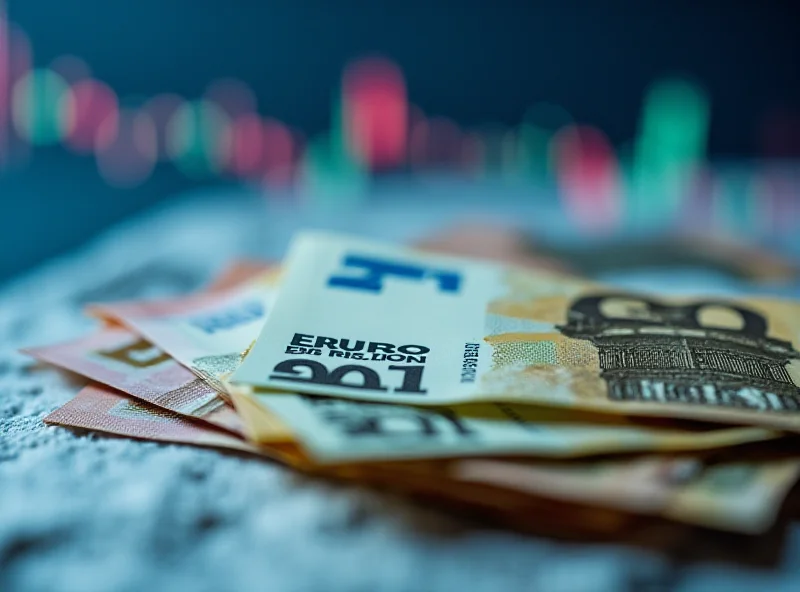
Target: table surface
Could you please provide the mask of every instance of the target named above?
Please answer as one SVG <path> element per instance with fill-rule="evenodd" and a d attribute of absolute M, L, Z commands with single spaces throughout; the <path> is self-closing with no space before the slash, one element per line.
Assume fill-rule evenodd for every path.
<path fill-rule="evenodd" d="M 353 211 L 267 206 L 257 195 L 243 191 L 190 197 L 114 228 L 80 250 L 48 263 L 0 289 L 0 591 L 250 590 L 444 591 L 463 590 L 609 591 L 626 590 L 800 590 L 800 528 L 792 522 L 767 540 L 740 539 L 697 531 L 666 546 L 566 541 L 493 529 L 382 494 L 329 483 L 303 480 L 280 466 L 243 456 L 185 446 L 139 442 L 43 425 L 42 418 L 75 394 L 82 383 L 48 368 L 35 367 L 17 348 L 68 339 L 89 332 L 95 324 L 80 313 L 86 302 L 181 294 L 198 288 L 235 255 L 281 257 L 291 233 L 299 227 L 327 227 L 395 240 L 414 239 L 460 216 L 539 222 L 534 209 L 513 205 L 454 203 L 428 204 L 381 200 Z M 727 280 L 703 276 L 704 288 L 716 292 L 743 289 Z M 651 288 L 661 277 L 641 274 L 614 278 Z M 697 289 L 697 276 L 686 276 L 683 283 Z M 680 277 L 663 285 L 680 290 Z M 747 563 L 730 563 L 733 556 L 750 558 Z"/>

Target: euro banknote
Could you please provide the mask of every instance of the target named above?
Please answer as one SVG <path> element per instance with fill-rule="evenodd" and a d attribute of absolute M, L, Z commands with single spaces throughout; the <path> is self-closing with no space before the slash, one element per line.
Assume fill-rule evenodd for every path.
<path fill-rule="evenodd" d="M 302 468 L 305 460 L 297 449 L 290 445 L 265 447 L 255 447 L 234 435 L 136 400 L 103 386 L 91 385 L 79 392 L 75 398 L 45 418 L 46 423 L 72 428 L 85 429 L 120 436 L 165 443 L 184 444 L 250 453 Z M 524 516 L 518 516 L 520 495 L 516 493 L 495 494 L 489 505 L 480 485 L 466 489 L 462 485 L 458 489 L 444 485 L 429 487 L 433 480 L 417 481 L 410 479 L 389 481 L 383 476 L 376 474 L 370 480 L 359 476 L 358 483 L 386 488 L 428 502 L 436 502 L 437 507 L 448 510 L 478 510 L 481 516 L 529 530 L 561 535 L 616 534 L 621 526 L 630 523 L 624 515 L 557 503 L 543 498 L 537 499 L 525 494 Z M 313 476 L 352 481 L 351 476 L 341 471 L 313 470 Z"/>
<path fill-rule="evenodd" d="M 785 497 L 800 475 L 800 460 L 793 458 L 729 461 L 705 465 L 700 458 L 650 457 L 610 460 L 560 465 L 492 459 L 468 459 L 453 461 L 448 469 L 448 477 L 463 484 L 482 483 L 507 490 L 650 515 L 657 515 L 674 520 L 719 529 L 754 534 L 762 533 L 773 524 Z"/>
<path fill-rule="evenodd" d="M 161 349 L 220 391 L 225 392 L 226 388 L 222 382 L 238 365 L 244 352 L 258 336 L 275 294 L 278 270 L 265 273 L 243 284 L 222 292 L 203 293 L 167 300 L 98 304 L 88 307 L 89 314 L 119 322 Z"/>
<path fill-rule="evenodd" d="M 238 410 L 250 427 L 249 436 L 255 443 L 261 443 L 259 420 L 251 417 L 263 411 L 267 417 L 263 420 L 266 441 L 271 437 L 270 418 L 275 416 L 286 425 L 312 461 L 321 465 L 350 463 L 483 455 L 530 455 L 546 457 L 575 457 L 616 452 L 638 452 L 660 450 L 699 450 L 779 438 L 781 433 L 756 427 L 712 428 L 641 425 L 622 417 L 539 406 L 492 403 L 430 407 L 369 403 L 351 400 L 273 392 L 246 392 L 236 392 Z"/>
<path fill-rule="evenodd" d="M 240 434 L 243 428 L 241 421 L 233 408 L 224 401 L 216 390 L 161 350 L 125 328 L 115 328 L 107 327 L 85 337 L 68 342 L 21 350 L 26 354 L 43 361 L 74 372 L 97 382 L 114 388 L 144 401 L 179 414 L 193 417 Z"/>
<path fill-rule="evenodd" d="M 797 477 L 799 462 L 792 460 L 768 460 L 758 463 L 745 461 L 704 466 L 701 458 L 646 457 L 611 460 L 558 462 L 485 459 L 462 459 L 446 462 L 395 463 L 311 469 L 301 451 L 292 445 L 257 447 L 230 433 L 131 398 L 104 386 L 90 385 L 79 392 L 75 398 L 45 418 L 47 423 L 141 439 L 242 451 L 273 458 L 321 476 L 367 483 L 414 495 L 433 494 L 448 505 L 458 502 L 484 507 L 522 522 L 528 519 L 541 519 L 539 512 L 552 516 L 554 510 L 565 511 L 585 524 L 572 524 L 560 517 L 569 530 L 612 531 L 629 522 L 621 515 L 608 511 L 657 515 L 676 520 L 720 529 L 751 533 L 762 532 L 772 523 L 785 493 Z M 547 500 L 555 501 L 559 506 L 548 505 Z"/>
<path fill-rule="evenodd" d="M 133 399 L 108 387 L 96 384 L 85 387 L 71 400 L 45 417 L 44 421 L 51 424 L 97 431 L 140 439 L 206 446 L 256 453 L 262 452 L 241 438 L 224 430 L 219 430 L 205 424 L 193 421 L 176 413 Z"/>
<path fill-rule="evenodd" d="M 260 446 L 271 446 L 281 443 L 296 443 L 296 436 L 284 421 L 279 418 L 276 414 L 261 404 L 257 400 L 245 393 L 241 393 L 236 389 L 231 389 L 231 401 L 243 426 L 243 434 L 248 441 Z M 302 466 L 310 466 L 310 462 L 304 462 Z"/>
<path fill-rule="evenodd" d="M 353 465 L 336 469 L 339 474 L 352 480 L 376 483 L 388 487 L 402 486 L 419 489 L 439 490 L 455 497 L 459 492 L 472 491 L 486 506 L 499 505 L 518 508 L 520 516 L 529 500 L 545 500 L 641 516 L 655 516 L 673 521 L 744 534 L 761 534 L 775 523 L 785 498 L 800 474 L 800 461 L 788 457 L 741 459 L 706 459 L 702 456 L 684 456 L 656 455 L 623 457 L 612 459 L 581 459 L 569 461 L 481 459 Z"/>
<path fill-rule="evenodd" d="M 761 425 L 778 429 L 800 431 L 800 306 L 796 302 L 753 298 L 737 300 L 699 296 L 675 298 L 625 292 L 545 269 L 529 270 L 459 258 L 434 256 L 405 248 L 332 234 L 308 232 L 298 235 L 290 248 L 278 298 L 256 344 L 231 379 L 232 383 L 373 401 L 423 405 L 437 405 L 493 400 L 583 408 L 605 413 L 679 417 L 721 422 Z"/>

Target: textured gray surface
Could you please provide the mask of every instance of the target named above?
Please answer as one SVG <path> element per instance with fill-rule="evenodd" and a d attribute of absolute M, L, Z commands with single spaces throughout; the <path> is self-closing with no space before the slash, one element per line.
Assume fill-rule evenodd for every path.
<path fill-rule="evenodd" d="M 48 369 L 36 368 L 15 350 L 22 346 L 57 341 L 82 334 L 94 325 L 79 313 L 87 301 L 166 295 L 195 289 L 234 254 L 280 255 L 293 228 L 302 225 L 348 228 L 376 236 L 402 239 L 420 235 L 451 217 L 448 207 L 416 210 L 384 204 L 348 216 L 298 211 L 267 212 L 255 196 L 222 195 L 196 198 L 114 230 L 81 251 L 47 265 L 0 290 L 0 591 L 208 590 L 357 591 L 549 590 L 570 592 L 615 590 L 800 590 L 800 528 L 789 526 L 770 567 L 751 567 L 710 560 L 688 561 L 700 546 L 734 547 L 745 555 L 765 548 L 766 542 L 712 537 L 707 546 L 698 533 L 671 545 L 672 552 L 612 543 L 587 545 L 482 528 L 379 494 L 325 483 L 302 481 L 281 467 L 250 458 L 194 448 L 132 441 L 44 426 L 41 418 L 73 395 L 81 384 Z"/>

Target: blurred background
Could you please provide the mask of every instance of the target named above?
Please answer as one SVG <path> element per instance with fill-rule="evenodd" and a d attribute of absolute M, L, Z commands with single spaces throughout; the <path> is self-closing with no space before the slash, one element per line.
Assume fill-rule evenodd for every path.
<path fill-rule="evenodd" d="M 357 207 L 374 199 L 376 186 L 414 179 L 455 179 L 500 191 L 556 209 L 578 236 L 611 236 L 648 229 L 730 235 L 765 244 L 793 241 L 800 224 L 800 40 L 792 3 L 775 0 L 718 4 L 677 0 L 582 2 L 405 0 L 401 2 L 306 0 L 115 0 L 0 0 L 0 200 L 4 222 L 0 240 L 0 280 L 85 241 L 135 212 L 193 190 L 245 185 L 262 193 L 265 202 L 296 203 L 298 207 Z"/>

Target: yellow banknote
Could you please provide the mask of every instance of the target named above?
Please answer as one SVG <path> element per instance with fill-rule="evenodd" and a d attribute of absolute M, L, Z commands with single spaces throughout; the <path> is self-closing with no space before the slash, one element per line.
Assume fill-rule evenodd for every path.
<path fill-rule="evenodd" d="M 266 407 L 259 404 L 257 400 L 240 389 L 233 388 L 230 393 L 232 402 L 243 425 L 243 432 L 247 440 L 258 446 L 269 446 L 281 442 L 296 442 L 295 437 L 288 425 Z"/>
<path fill-rule="evenodd" d="M 486 400 L 544 404 L 618 414 L 681 417 L 800 431 L 800 303 L 754 298 L 737 300 L 701 296 L 675 298 L 624 292 L 554 272 L 521 269 L 472 260 L 434 256 L 405 248 L 343 236 L 313 232 L 299 234 L 292 244 L 278 298 L 256 344 L 231 379 L 233 383 L 380 402 L 422 405 L 441 405 Z"/>

